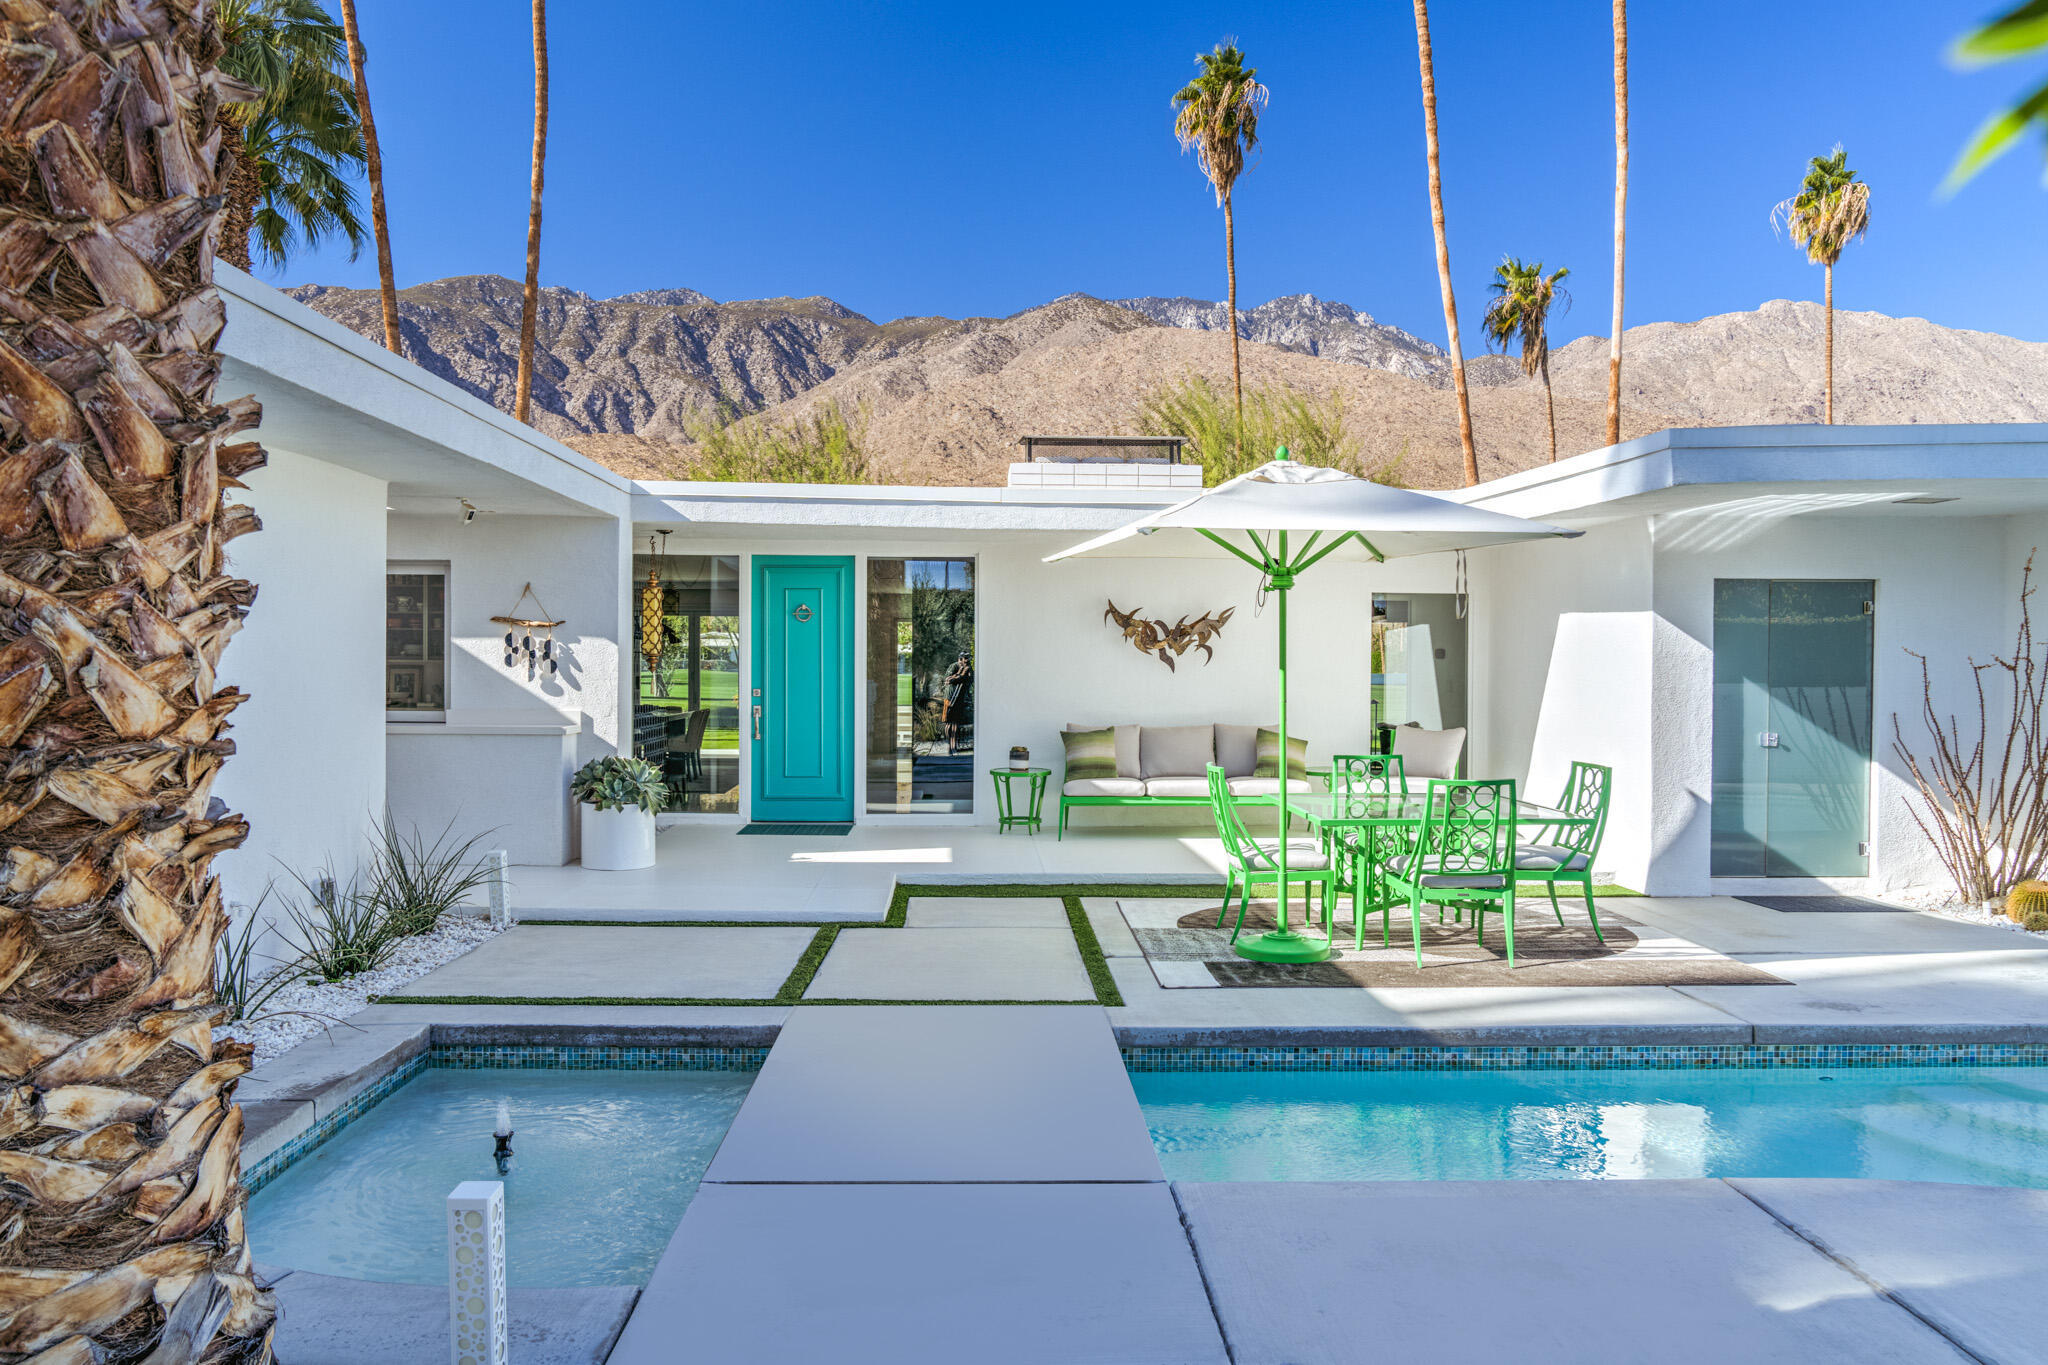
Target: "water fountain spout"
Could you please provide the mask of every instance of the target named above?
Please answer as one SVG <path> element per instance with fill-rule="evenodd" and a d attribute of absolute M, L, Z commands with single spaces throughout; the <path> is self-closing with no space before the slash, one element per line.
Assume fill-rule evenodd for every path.
<path fill-rule="evenodd" d="M 511 1141 L 514 1133 L 508 1103 L 502 1100 L 498 1104 L 496 1119 L 494 1159 L 497 1171 L 500 1176 L 508 1175 L 512 1169 L 514 1155 Z"/>

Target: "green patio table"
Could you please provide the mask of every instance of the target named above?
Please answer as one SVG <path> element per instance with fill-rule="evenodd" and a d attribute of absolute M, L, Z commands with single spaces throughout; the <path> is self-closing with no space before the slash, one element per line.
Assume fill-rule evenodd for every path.
<path fill-rule="evenodd" d="M 1359 916 L 1381 909 L 1386 902 L 1365 903 L 1363 865 L 1371 831 L 1416 830 L 1428 810 L 1427 790 L 1403 795 L 1344 794 L 1327 792 L 1289 793 L 1286 798 L 1289 815 L 1303 819 L 1317 838 L 1343 843 L 1347 834 L 1361 835 L 1352 844 L 1358 864 L 1353 874 L 1353 910 L 1355 926 Z M 1517 827 L 1576 827 L 1593 824 L 1598 815 L 1579 816 L 1532 801 L 1516 800 Z"/>
<path fill-rule="evenodd" d="M 1032 835 L 1041 829 L 1043 800 L 1050 774 L 1048 768 L 1031 768 L 995 767 L 990 770 L 997 804 L 999 834 L 1013 827 L 1023 828 Z M 1021 778 L 1027 780 L 1021 812 L 1018 806 L 1014 783 Z"/>

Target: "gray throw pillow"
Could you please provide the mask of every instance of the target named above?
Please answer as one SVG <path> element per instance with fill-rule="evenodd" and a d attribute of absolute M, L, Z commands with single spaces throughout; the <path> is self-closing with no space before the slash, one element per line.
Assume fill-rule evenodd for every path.
<path fill-rule="evenodd" d="M 1118 778 L 1140 778 L 1139 726 L 1132 724 L 1105 726 L 1082 724 L 1067 724 L 1064 731 L 1071 732 L 1101 729 L 1113 729 L 1115 733 L 1115 754 Z"/>
<path fill-rule="evenodd" d="M 1218 723 L 1214 728 L 1215 760 L 1229 778 L 1249 777 L 1253 775 L 1257 758 L 1258 734 L 1262 727 L 1254 725 L 1232 725 Z"/>
<path fill-rule="evenodd" d="M 1201 777 L 1215 758 L 1213 725 L 1169 727 L 1140 726 L 1139 746 L 1142 778 L 1149 779 L 1161 777 Z"/>

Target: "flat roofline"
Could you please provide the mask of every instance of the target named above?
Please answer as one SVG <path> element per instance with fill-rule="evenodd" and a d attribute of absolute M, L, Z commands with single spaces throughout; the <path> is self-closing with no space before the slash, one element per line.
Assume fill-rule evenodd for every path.
<path fill-rule="evenodd" d="M 1169 506 L 1185 500 L 1191 490 L 1167 485 L 1107 487 L 1068 486 L 1020 487 L 997 486 L 753 483 L 698 481 L 635 482 L 631 489 L 637 497 L 690 501 L 806 504 L 819 503 L 877 504 L 1067 506 L 1092 507 L 1125 505 L 1146 508 Z"/>

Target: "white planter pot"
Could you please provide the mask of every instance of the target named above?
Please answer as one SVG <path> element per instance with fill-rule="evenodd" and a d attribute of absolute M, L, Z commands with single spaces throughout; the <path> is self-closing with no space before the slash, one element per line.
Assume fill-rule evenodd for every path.
<path fill-rule="evenodd" d="M 581 818 L 581 863 L 585 868 L 601 870 L 626 870 L 652 867 L 655 863 L 655 815 L 639 808 L 603 811 L 588 803 L 579 803 Z"/>

